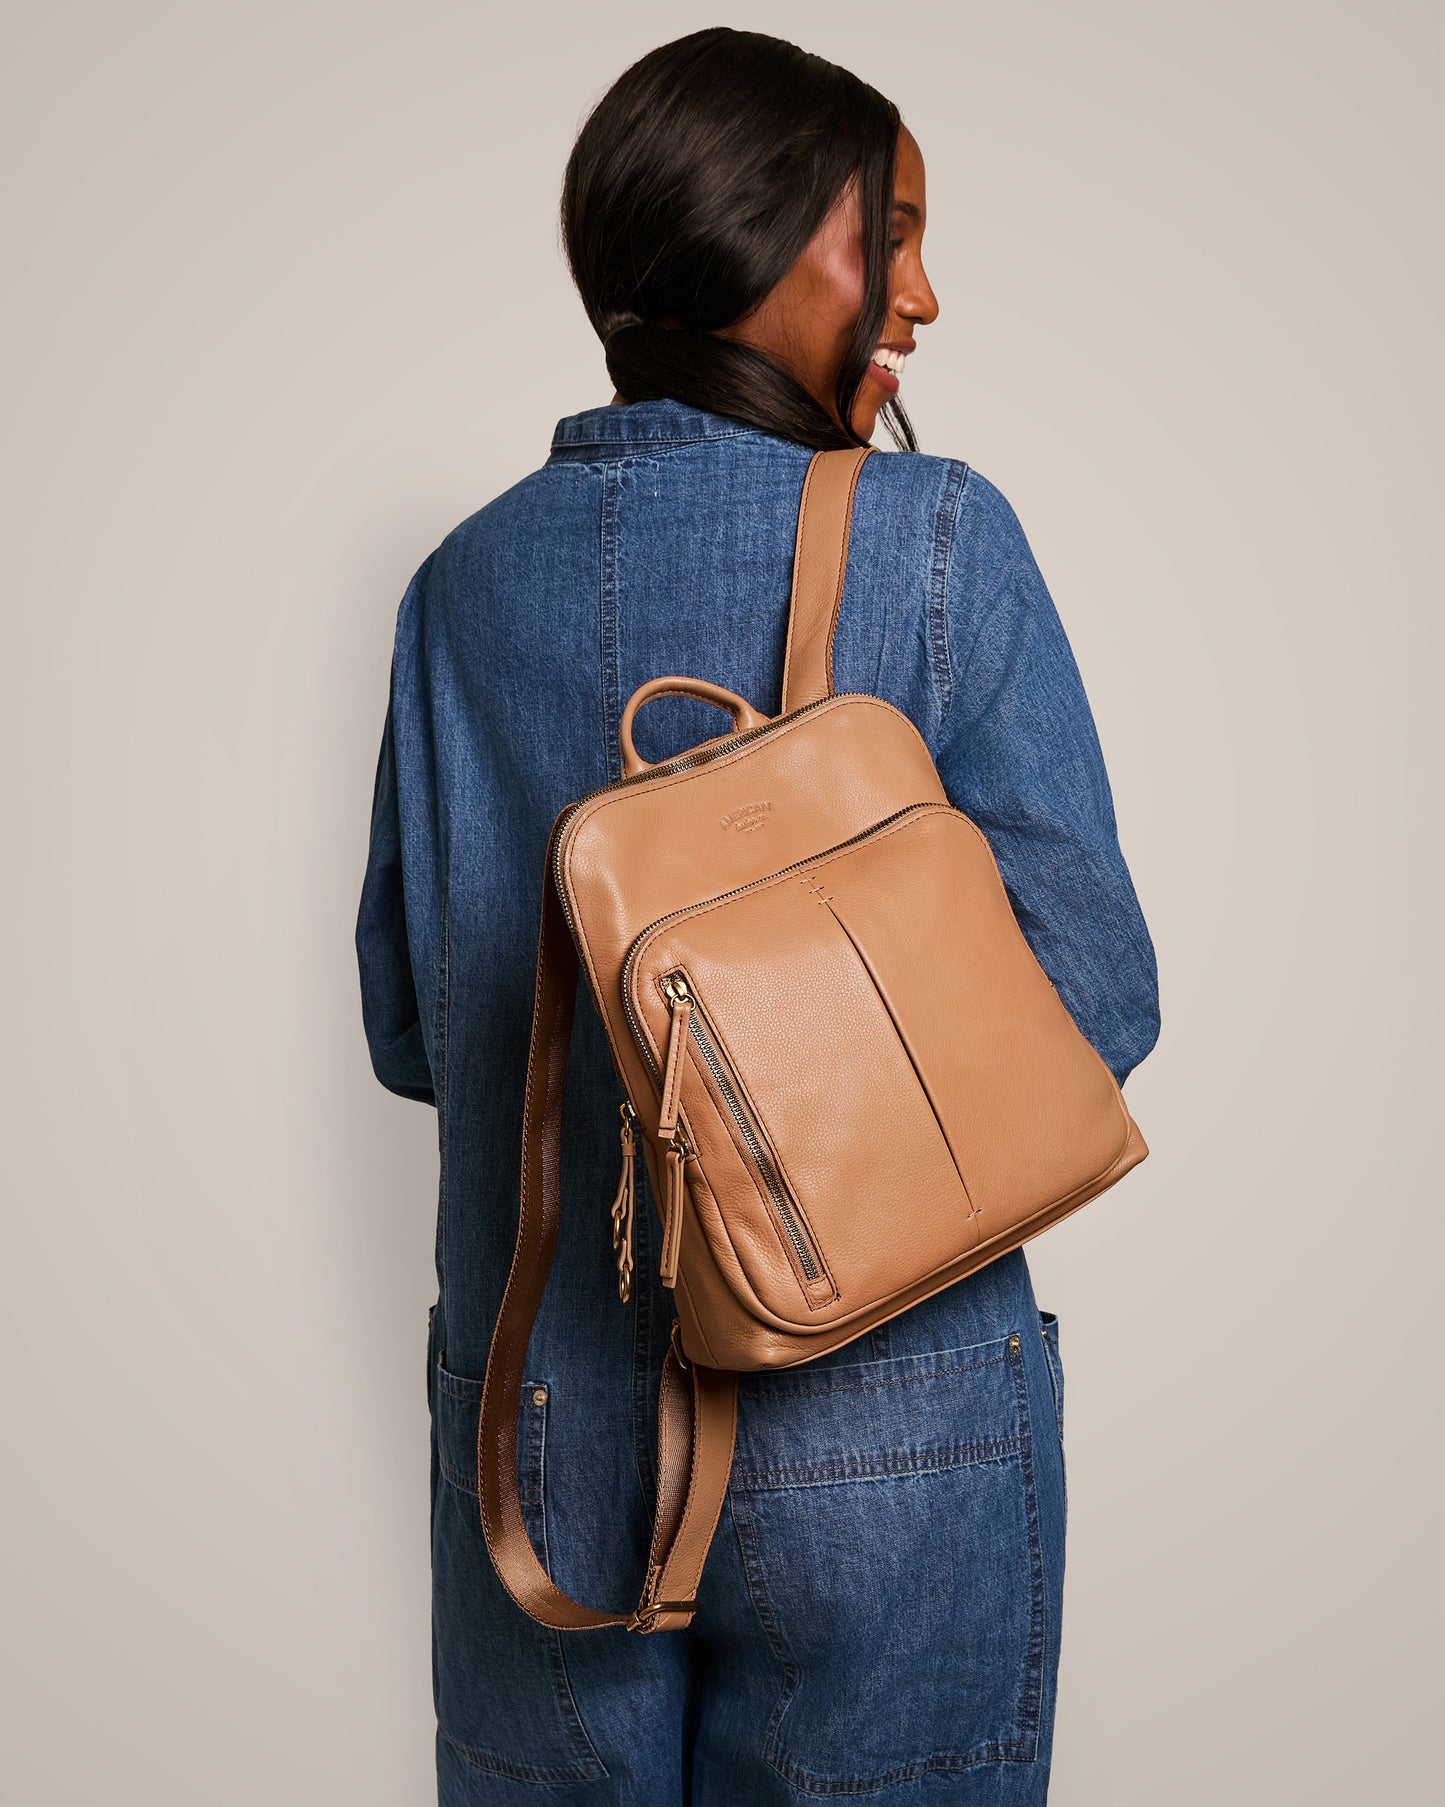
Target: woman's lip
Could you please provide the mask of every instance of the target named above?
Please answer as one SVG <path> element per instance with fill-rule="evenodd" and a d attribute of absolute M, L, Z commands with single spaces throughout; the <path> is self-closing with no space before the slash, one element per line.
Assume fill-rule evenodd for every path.
<path fill-rule="evenodd" d="M 870 361 L 869 368 L 870 373 L 890 395 L 897 393 L 900 387 L 899 379 L 890 370 L 874 361 Z"/>

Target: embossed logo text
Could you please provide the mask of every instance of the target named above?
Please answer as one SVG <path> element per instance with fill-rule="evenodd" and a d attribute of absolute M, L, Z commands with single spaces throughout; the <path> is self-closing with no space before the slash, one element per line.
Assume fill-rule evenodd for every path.
<path fill-rule="evenodd" d="M 720 818 L 720 827 L 734 829 L 740 832 L 747 832 L 764 827 L 771 802 L 764 800 L 747 804 L 730 811 Z"/>

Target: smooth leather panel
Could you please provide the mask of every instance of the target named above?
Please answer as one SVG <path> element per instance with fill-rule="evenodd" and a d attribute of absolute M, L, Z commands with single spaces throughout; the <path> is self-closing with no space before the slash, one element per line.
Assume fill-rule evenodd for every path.
<path fill-rule="evenodd" d="M 949 805 L 925 805 L 801 871 L 673 918 L 645 938 L 634 965 L 631 1001 L 658 1060 L 671 1023 L 662 976 L 683 969 L 735 1095 L 786 1183 L 790 1204 L 837 1289 L 808 1291 L 779 1220 L 702 1060 L 684 1071 L 683 1098 L 705 1185 L 693 1176 L 693 1203 L 719 1269 L 751 1309 L 783 1325 L 806 1329 L 858 1315 L 1089 1185 L 1119 1161 L 1130 1123 L 1114 1078 L 1077 1027 L 1019 931 L 988 845 L 973 823 Z M 909 900 L 907 929 L 896 920 L 899 898 Z"/>
<path fill-rule="evenodd" d="M 1022 1227 L 1001 1234 L 963 1254 L 949 1266 L 859 1313 L 806 1334 L 782 1325 L 772 1325 L 748 1309 L 719 1266 L 707 1238 L 685 1223 L 682 1270 L 675 1300 L 683 1349 L 690 1359 L 740 1371 L 800 1365 L 845 1344 L 1037 1236 L 1102 1194 L 1149 1154 L 1148 1146 L 1131 1118 L 1128 1141 L 1116 1164 L 1074 1196 L 1053 1203 Z"/>
<path fill-rule="evenodd" d="M 965 1185 L 886 1005 L 826 899 L 836 888 L 850 888 L 867 849 L 906 848 L 946 805 L 932 804 L 840 854 L 718 905 L 701 907 L 656 932 L 637 961 L 635 996 L 656 1048 L 664 1043 L 669 1021 L 660 976 L 681 966 L 752 1121 L 761 1126 L 837 1288 L 831 1303 L 811 1299 L 800 1286 L 772 1208 L 762 1200 L 718 1110 L 698 1108 L 709 1096 L 696 1062 L 684 1076 L 684 1096 L 703 1171 L 730 1233 L 731 1246 L 756 1298 L 777 1318 L 807 1328 L 884 1298 L 975 1244 L 979 1235 Z"/>
<path fill-rule="evenodd" d="M 849 930 L 900 1027 L 982 1219 L 982 1239 L 1026 1220 L 1045 1202 L 1068 1195 L 1113 1165 L 1127 1140 L 1127 1117 L 1116 1082 L 1095 1049 L 1082 1035 L 1015 922 L 991 851 L 976 827 L 959 811 L 933 813 L 910 826 L 908 836 L 860 848 L 830 880 L 831 909 Z M 906 895 L 914 933 L 900 935 L 895 900 Z"/>

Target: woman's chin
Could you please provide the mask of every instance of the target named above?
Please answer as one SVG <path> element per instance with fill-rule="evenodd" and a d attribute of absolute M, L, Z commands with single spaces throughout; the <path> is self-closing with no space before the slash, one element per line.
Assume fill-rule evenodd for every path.
<path fill-rule="evenodd" d="M 880 403 L 874 400 L 865 403 L 861 403 L 853 409 L 851 417 L 852 429 L 860 439 L 871 442 L 876 429 Z"/>

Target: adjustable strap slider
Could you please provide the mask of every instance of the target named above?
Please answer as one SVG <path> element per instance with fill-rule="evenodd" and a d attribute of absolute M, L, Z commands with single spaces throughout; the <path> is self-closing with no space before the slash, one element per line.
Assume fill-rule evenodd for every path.
<path fill-rule="evenodd" d="M 629 1615 L 625 1623 L 628 1631 L 647 1632 L 651 1627 L 651 1621 L 655 1616 L 665 1612 L 694 1612 L 700 1604 L 696 1598 L 682 1601 L 657 1600 L 640 1605 Z"/>

